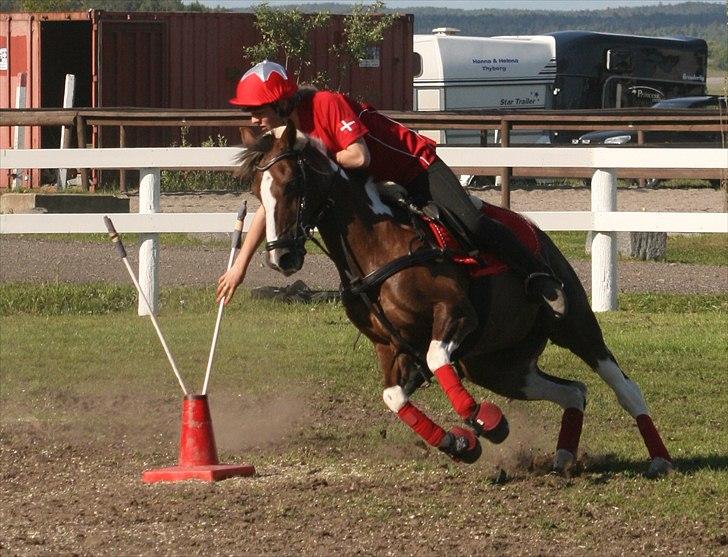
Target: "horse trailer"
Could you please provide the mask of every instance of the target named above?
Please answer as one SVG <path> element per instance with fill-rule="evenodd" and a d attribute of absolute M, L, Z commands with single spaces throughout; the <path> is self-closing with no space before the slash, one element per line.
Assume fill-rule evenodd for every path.
<path fill-rule="evenodd" d="M 458 36 L 455 28 L 438 28 L 428 35 L 414 35 L 414 109 L 421 111 L 465 111 L 503 109 L 591 109 L 652 106 L 658 100 L 674 97 L 704 95 L 706 91 L 707 45 L 703 39 L 683 37 L 661 38 L 578 31 L 557 32 L 541 35 L 484 37 Z M 482 139 L 477 131 L 428 132 L 439 143 L 479 143 Z M 513 137 L 513 143 L 564 143 L 572 141 L 571 135 L 552 133 L 531 133 Z"/>

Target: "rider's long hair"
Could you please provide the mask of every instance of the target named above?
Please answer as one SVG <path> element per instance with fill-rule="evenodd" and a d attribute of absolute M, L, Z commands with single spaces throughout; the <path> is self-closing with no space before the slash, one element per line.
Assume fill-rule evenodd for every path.
<path fill-rule="evenodd" d="M 302 85 L 295 94 L 287 98 L 281 100 L 273 104 L 272 107 L 280 118 L 288 119 L 292 113 L 302 101 L 306 100 L 312 97 L 318 90 L 314 85 Z"/>

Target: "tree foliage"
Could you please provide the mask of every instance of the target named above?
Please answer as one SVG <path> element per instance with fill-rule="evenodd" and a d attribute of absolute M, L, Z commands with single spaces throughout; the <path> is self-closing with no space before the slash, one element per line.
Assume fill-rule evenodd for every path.
<path fill-rule="evenodd" d="M 138 11 L 146 12 L 181 11 L 210 11 L 197 1 L 169 0 L 2 0 L 2 11 L 15 12 L 59 12 L 86 11 L 90 9 L 119 12 L 134 12 Z"/>
<path fill-rule="evenodd" d="M 304 14 L 296 9 L 284 10 L 273 10 L 264 2 L 255 8 L 256 25 L 262 37 L 261 42 L 253 46 L 243 48 L 243 56 L 254 63 L 267 59 L 274 59 L 282 62 L 298 80 L 304 67 L 311 64 L 310 58 L 311 32 L 326 25 L 331 17 L 326 13 Z M 296 67 L 288 67 L 294 64 Z"/>
<path fill-rule="evenodd" d="M 261 42 L 251 47 L 243 47 L 243 56 L 254 64 L 266 58 L 282 61 L 284 66 L 300 81 L 303 69 L 311 65 L 310 48 L 312 43 L 311 34 L 314 30 L 325 27 L 330 22 L 330 14 L 321 12 L 307 15 L 296 8 L 288 9 L 271 9 L 267 2 L 255 7 L 256 25 L 261 35 Z M 337 70 L 336 80 L 332 83 L 332 77 L 320 71 L 311 81 L 318 85 L 340 89 L 347 71 L 351 65 L 366 57 L 369 49 L 382 41 L 384 33 L 396 18 L 396 14 L 377 14 L 384 6 L 384 1 L 379 0 L 367 6 L 357 4 L 350 8 L 351 12 L 344 16 L 343 24 L 344 28 L 340 43 L 330 45 L 330 53 L 335 57 Z"/>
<path fill-rule="evenodd" d="M 350 66 L 367 57 L 370 48 L 382 42 L 386 29 L 392 25 L 396 18 L 396 14 L 379 14 L 384 5 L 383 0 L 378 0 L 372 4 L 365 6 L 358 4 L 353 7 L 350 13 L 344 17 L 344 31 L 341 43 L 332 45 L 331 50 L 338 62 L 338 88 L 341 88 L 347 70 Z"/>

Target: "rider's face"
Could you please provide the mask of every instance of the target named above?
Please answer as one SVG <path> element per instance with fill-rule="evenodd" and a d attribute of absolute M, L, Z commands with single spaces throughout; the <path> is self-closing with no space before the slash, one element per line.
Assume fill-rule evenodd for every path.
<path fill-rule="evenodd" d="M 270 105 L 266 105 L 264 106 L 251 108 L 249 111 L 251 115 L 251 120 L 253 124 L 261 127 L 266 131 L 268 131 L 284 124 L 284 122 Z"/>

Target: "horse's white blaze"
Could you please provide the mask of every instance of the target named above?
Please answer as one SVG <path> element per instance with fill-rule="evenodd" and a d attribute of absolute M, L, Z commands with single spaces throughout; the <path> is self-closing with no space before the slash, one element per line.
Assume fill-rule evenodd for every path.
<path fill-rule="evenodd" d="M 260 187 L 262 204 L 265 210 L 266 220 L 266 240 L 269 242 L 275 241 L 277 238 L 275 219 L 276 200 L 272 193 L 273 178 L 269 171 L 265 170 L 263 174 Z M 269 256 L 272 263 L 277 264 L 279 258 L 278 249 L 269 252 Z"/>
<path fill-rule="evenodd" d="M 567 384 L 562 384 L 548 379 L 538 372 L 535 362 L 532 362 L 531 369 L 526 377 L 526 381 L 523 391 L 524 396 L 529 400 L 546 400 L 554 402 L 558 404 L 563 408 L 575 408 L 583 411 L 585 407 L 586 389 L 585 385 L 579 383 Z"/>
<path fill-rule="evenodd" d="M 383 203 L 377 189 L 376 183 L 373 178 L 369 178 L 365 186 L 365 190 L 370 200 L 370 204 L 372 209 L 375 214 L 393 216 L 392 210 L 387 205 Z"/>
<path fill-rule="evenodd" d="M 614 391 L 620 404 L 632 417 L 636 417 L 642 414 L 649 414 L 646 403 L 639 387 L 632 381 L 625 376 L 617 364 L 612 360 L 602 360 L 597 362 L 597 366 L 596 371 L 601 377 Z"/>
<path fill-rule="evenodd" d="M 396 385 L 388 388 L 383 391 L 383 399 L 388 408 L 393 412 L 396 413 L 408 402 L 408 398 L 401 386 Z"/>
<path fill-rule="evenodd" d="M 426 358 L 427 364 L 429 368 L 433 372 L 444 365 L 451 363 L 451 355 L 457 347 L 455 343 L 451 341 L 447 343 L 438 340 L 434 340 L 430 343 Z"/>

